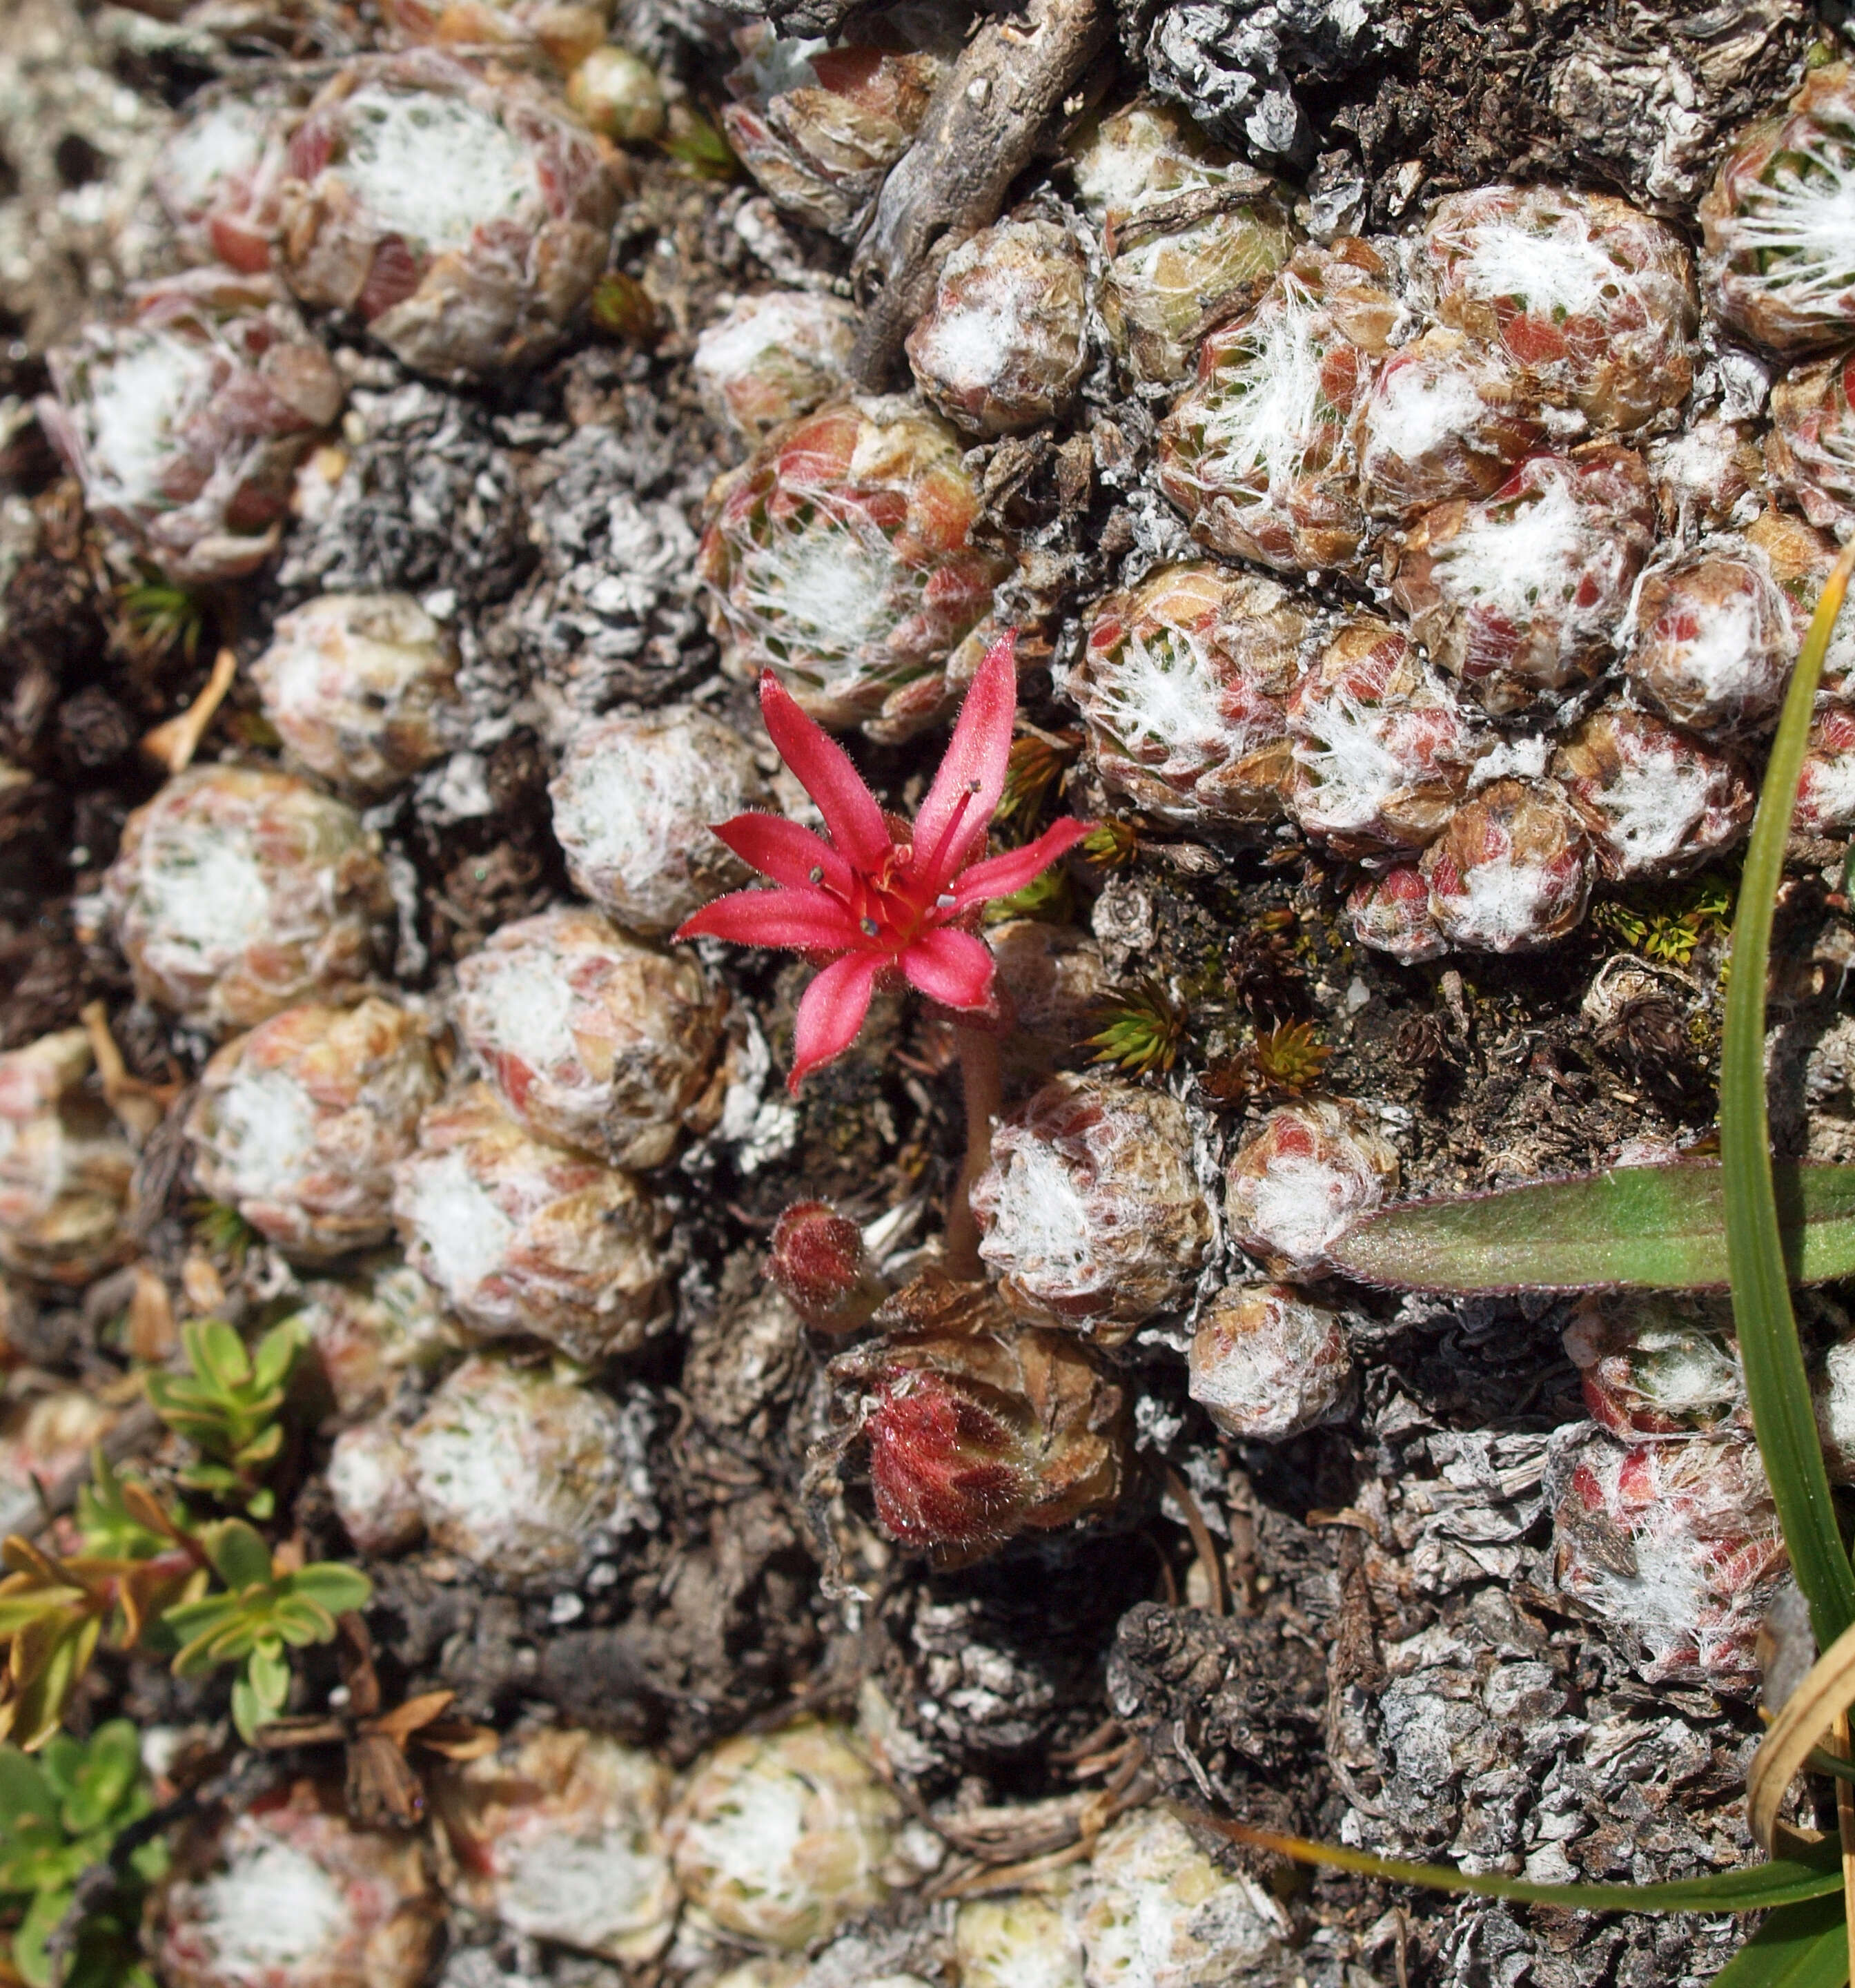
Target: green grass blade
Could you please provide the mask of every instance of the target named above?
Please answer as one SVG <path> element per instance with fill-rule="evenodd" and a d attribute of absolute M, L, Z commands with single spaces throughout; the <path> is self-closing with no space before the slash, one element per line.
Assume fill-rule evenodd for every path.
<path fill-rule="evenodd" d="M 1462 1295 L 1630 1288 L 1691 1290 L 1728 1286 L 1725 1171 L 1705 1161 L 1621 1169 L 1381 1209 L 1353 1226 L 1326 1252 L 1332 1267 L 1360 1283 Z M 1820 1163 L 1774 1168 L 1785 1260 L 1792 1282 L 1815 1283 L 1855 1275 L 1855 1167 Z"/>
<path fill-rule="evenodd" d="M 1845 1988 L 1850 1980 L 1848 1938 L 1840 1898 L 1826 1897 L 1814 1902 L 1793 1905 L 1773 1914 L 1713 1981 L 1711 1988 Z"/>
<path fill-rule="evenodd" d="M 1448 1866 L 1417 1863 L 1286 1835 L 1183 1808 L 1179 1812 L 1192 1822 L 1238 1842 L 1306 1863 L 1426 1888 L 1590 1912 L 1744 1912 L 1826 1898 L 1840 1901 L 1842 1879 L 1840 1846 L 1833 1841 L 1799 1847 L 1792 1855 L 1696 1878 L 1651 1884 L 1542 1883 L 1499 1876 L 1466 1874 Z"/>
<path fill-rule="evenodd" d="M 1723 1038 L 1720 1117 L 1727 1254 L 1738 1337 L 1755 1430 L 1796 1577 L 1809 1607 L 1818 1645 L 1825 1649 L 1855 1618 L 1855 1577 L 1836 1523 L 1794 1319 L 1770 1161 L 1764 1051 L 1765 993 L 1773 911 L 1823 661 L 1855 556 L 1853 546 L 1836 562 L 1802 649 L 1772 747 L 1742 879 L 1732 950 L 1732 972 Z"/>

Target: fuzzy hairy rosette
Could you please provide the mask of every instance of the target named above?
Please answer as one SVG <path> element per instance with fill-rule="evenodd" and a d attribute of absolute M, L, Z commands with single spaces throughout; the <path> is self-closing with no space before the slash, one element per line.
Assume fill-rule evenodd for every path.
<path fill-rule="evenodd" d="M 495 1587 L 519 1594 L 557 1592 L 574 1587 L 603 1541 L 634 1516 L 637 1438 L 607 1394 L 537 1368 L 485 1354 L 469 1358 L 448 1375 L 404 1436 L 414 1494 L 432 1543 L 468 1561 Z"/>
<path fill-rule="evenodd" d="M 456 686 L 458 654 L 454 638 L 414 599 L 404 593 L 330 593 L 276 618 L 270 644 L 250 668 L 267 716 L 295 759 L 339 789 L 369 800 L 390 792 L 446 752 L 462 735 L 462 710 Z"/>
<path fill-rule="evenodd" d="M 1277 582 L 1210 563 L 1161 568 L 1133 589 L 1110 596 L 1093 611 L 1083 652 L 1064 687 L 1086 720 L 1094 763 L 1104 783 L 1148 812 L 1187 825 L 1279 819 L 1290 769 L 1286 706 L 1301 671 L 1310 618 Z"/>
<path fill-rule="evenodd" d="M 411 1151 L 421 1114 L 437 1098 L 441 1083 L 422 1020 L 385 1001 L 371 996 L 349 1009 L 309 1003 L 289 1008 L 221 1048 L 208 1064 L 187 1126 L 197 1180 L 208 1195 L 237 1208 L 247 1222 L 295 1259 L 318 1263 L 384 1240 L 390 1231 L 391 1167 Z"/>
<path fill-rule="evenodd" d="M 1073 1334 L 1018 1321 L 987 1286 L 960 1283 L 937 1271 L 906 1287 L 879 1310 L 874 1322 L 885 1335 L 837 1357 L 830 1370 L 843 1415 L 866 1445 L 877 1517 L 891 1537 L 951 1566 L 976 1559 L 1019 1533 L 1063 1528 L 1116 1502 L 1128 1467 L 1127 1398 L 1093 1353 Z"/>
<path fill-rule="evenodd" d="M 1633 1292 L 1590 1294 L 1580 1300 L 1563 1336 L 1567 1355 L 1578 1369 L 1586 1406 L 1594 1421 L 1625 1442 L 1728 1433 L 1750 1434 L 1750 1418 L 1728 1300 L 1712 1296 Z"/>
<path fill-rule="evenodd" d="M 1417 255 L 1442 320 L 1506 355 L 1530 400 L 1579 416 L 1593 434 L 1631 434 L 1664 410 L 1681 407 L 1693 381 L 1692 341 L 1699 317 L 1691 256 L 1674 229 L 1611 195 L 1554 187 L 1497 185 L 1449 195 L 1439 202 L 1420 239 Z"/>
<path fill-rule="evenodd" d="M 1178 110 L 1145 99 L 1085 127 L 1071 154 L 1072 169 L 1081 205 L 1100 233 L 1106 263 L 1097 301 L 1111 350 L 1137 384 L 1169 383 L 1188 376 L 1205 332 L 1251 304 L 1294 249 L 1297 235 L 1285 188 L 1209 141 L 1193 120 Z"/>
<path fill-rule="evenodd" d="M 248 276 L 266 271 L 279 227 L 281 186 L 288 171 L 287 100 L 281 93 L 226 93 L 190 106 L 189 114 L 163 147 L 150 171 L 153 189 L 174 228 L 177 245 L 188 261 L 202 263 L 217 262 Z"/>
<path fill-rule="evenodd" d="M 634 1351 L 664 1320 L 663 1290 L 667 1268 L 658 1247 L 670 1228 L 670 1212 L 629 1175 L 533 1137 L 510 1115 L 491 1087 L 478 1083 L 427 1111 L 421 1123 L 417 1149 L 394 1168 L 394 1214 L 411 1263 L 445 1293 L 461 1319 L 481 1335 L 532 1335 L 585 1362 Z"/>
<path fill-rule="evenodd" d="M 802 221 L 847 238 L 854 236 L 889 171 L 912 144 L 955 48 L 931 9 L 914 8 L 866 21 L 861 41 L 834 46 L 824 41 L 781 36 L 764 21 L 737 30 L 733 39 L 742 61 L 726 80 L 734 100 L 722 109 L 723 128 L 736 155 L 776 205 Z"/>
<path fill-rule="evenodd" d="M 1755 1445 L 1742 1437 L 1703 1436 L 1626 1446 L 1598 1435 L 1574 1452 L 1553 1523 L 1556 1585 L 1582 1604 L 1636 1654 L 1638 1672 L 1649 1682 L 1696 1682 L 1742 1696 L 1757 1689 L 1757 1634 L 1789 1570 L 1776 1510 Z"/>
<path fill-rule="evenodd" d="M 757 446 L 775 428 L 843 394 L 856 332 L 858 313 L 848 300 L 811 291 L 773 291 L 743 299 L 698 337 L 691 370 L 706 409 L 718 424 L 730 428 L 751 446 Z"/>
<path fill-rule="evenodd" d="M 999 1282 L 1006 1302 L 1024 1315 L 1120 1338 L 1152 1315 L 1185 1301 L 1213 1237 L 1213 1216 L 1191 1168 L 1191 1125 L 1183 1106 L 1167 1094 L 1107 1077 L 1059 1075 L 1000 1121 L 993 1138 L 991 1164 L 971 1188 L 971 1207 L 982 1232 L 978 1254 Z"/>
<path fill-rule="evenodd" d="M 1840 353 L 1794 368 L 1774 384 L 1770 401 L 1771 428 L 1765 444 L 1772 483 L 1815 526 L 1844 536 L 1855 523 L 1855 406 L 1850 391 L 1855 383 L 1855 355 Z"/>
<path fill-rule="evenodd" d="M 1848 226 L 1850 183 L 1855 180 L 1855 76 L 1847 63 L 1834 63 L 1811 73 L 1783 114 L 1755 127 L 1725 157 L 1699 211 L 1705 246 L 1702 265 L 1711 303 L 1730 325 L 1769 347 L 1787 353 L 1840 343 L 1855 332 L 1855 241 Z"/>
<path fill-rule="evenodd" d="M 650 1753 L 591 1731 L 559 1728 L 510 1740 L 495 1754 L 439 1770 L 434 1792 L 438 1817 L 457 1861 L 454 1895 L 471 1909 L 518 1934 L 543 1939 L 612 1961 L 636 1965 L 654 1960 L 671 1939 L 680 1902 L 662 1826 L 672 1787 L 670 1770 Z"/>
<path fill-rule="evenodd" d="M 1648 712 L 1613 701 L 1589 714 L 1560 742 L 1549 769 L 1584 823 L 1604 875 L 1612 880 L 1675 877 L 1688 874 L 1737 845 L 1749 829 L 1757 797 L 1744 767 L 1735 758 L 1711 749 Z"/>
<path fill-rule="evenodd" d="M 1348 894 L 1345 908 L 1349 924 L 1357 942 L 1408 965 L 1440 957 L 1449 949 L 1431 913 L 1429 890 L 1417 864 L 1404 861 L 1364 877 Z"/>
<path fill-rule="evenodd" d="M 1546 432 L 1537 402 L 1505 354 L 1454 329 L 1439 326 L 1388 355 L 1358 406 L 1353 439 L 1364 507 L 1373 516 L 1407 521 L 1434 504 L 1490 495 L 1505 480 L 1513 465 L 1539 443 Z"/>
<path fill-rule="evenodd" d="M 1296 1283 L 1321 1276 L 1326 1249 L 1349 1226 L 1380 1203 L 1395 1188 L 1398 1178 L 1397 1157 L 1362 1107 L 1348 1100 L 1316 1098 L 1270 1111 L 1233 1155 L 1226 1170 L 1225 1213 L 1232 1240 L 1265 1264 L 1273 1276 Z"/>
<path fill-rule="evenodd" d="M 1550 715 L 1572 702 L 1609 662 L 1636 577 L 1654 541 L 1656 521 L 1645 467 L 1636 453 L 1611 445 L 1593 445 L 1569 457 L 1538 455 L 1523 462 L 1499 489 L 1479 502 L 1451 502 L 1428 512 L 1411 529 L 1396 556 L 1392 595 L 1435 659 L 1495 718 L 1515 717 L 1541 708 Z"/>
<path fill-rule="evenodd" d="M 89 1036 L 82 1028 L 50 1034 L 0 1055 L 0 1263 L 21 1273 L 57 1284 L 81 1285 L 120 1259 L 130 1246 L 121 1226 L 136 1158 L 103 1097 L 87 1087 L 94 1063 Z"/>
<path fill-rule="evenodd" d="M 292 776 L 254 767 L 208 764 L 189 768 L 130 815 L 102 891 L 106 909 L 143 998 L 215 1034 L 252 1026 L 293 1003 L 339 997 L 367 979 L 394 901 L 377 841 L 352 809 Z"/>
<path fill-rule="evenodd" d="M 457 1028 L 512 1114 L 533 1134 L 598 1155 L 615 1166 L 649 1169 L 666 1163 L 685 1133 L 708 1131 L 718 1118 L 726 1075 L 719 1060 L 728 998 L 688 953 L 665 954 L 631 938 L 590 908 L 563 908 L 505 926 L 458 966 Z"/>
<path fill-rule="evenodd" d="M 350 63 L 325 83 L 290 138 L 291 176 L 283 188 L 279 266 L 292 289 L 307 303 L 356 313 L 374 336 L 410 367 L 461 384 L 532 365 L 552 348 L 605 266 L 618 196 L 596 140 L 534 80 L 495 67 L 473 68 L 434 50 Z"/>
<path fill-rule="evenodd" d="M 340 412 L 344 390 L 331 362 L 273 279 L 204 268 L 132 288 L 123 321 L 87 326 L 76 340 L 47 355 L 54 393 L 37 403 L 41 425 L 83 488 L 86 506 L 178 584 L 215 584 L 245 576 L 261 565 L 279 543 L 297 465 Z"/>
<path fill-rule="evenodd" d="M 948 665 L 988 614 L 1009 563 L 971 541 L 979 500 L 955 434 L 942 421 L 897 397 L 839 402 L 776 431 L 747 464 L 721 479 L 711 495 L 698 563 L 711 622 L 730 674 L 748 679 L 774 671 L 809 717 L 833 730 L 857 726 L 885 742 L 902 740 L 943 717 L 955 697 Z"/>
<path fill-rule="evenodd" d="M 1001 222 L 957 246 L 941 265 L 933 302 L 906 339 L 906 352 L 917 386 L 939 411 L 968 432 L 988 438 L 1038 427 L 1053 418 L 1071 400 L 1086 367 L 1087 260 L 1069 232 L 1049 220 L 1032 218 Z"/>
<path fill-rule="evenodd" d="M 1201 1312 L 1189 1354 L 1189 1391 L 1224 1433 L 1245 1439 L 1279 1442 L 1333 1418 L 1347 1395 L 1353 1371 L 1348 1343 L 1339 1316 L 1287 1286 L 1263 1283 L 1229 1287 L 1218 1293 Z"/>
<path fill-rule="evenodd" d="M 1593 866 L 1588 835 L 1583 820 L 1559 789 L 1549 783 L 1504 778 L 1491 783 L 1456 810 L 1441 834 L 1425 851 L 1419 867 L 1429 891 L 1431 916 L 1440 935 L 1451 947 L 1499 953 L 1537 951 L 1563 938 L 1582 921 L 1588 901 Z"/>
<path fill-rule="evenodd" d="M 1634 603 L 1623 670 L 1634 697 L 1664 718 L 1717 744 L 1768 730 L 1776 718 L 1795 661 L 1799 633 L 1789 597 L 1779 583 L 1776 560 L 1750 537 L 1722 533 L 1653 566 L 1642 577 Z"/>
<path fill-rule="evenodd" d="M 424 1849 L 416 1836 L 356 1828 L 346 1820 L 340 1788 L 303 1778 L 194 1823 L 181 1837 L 171 1868 L 150 1907 L 150 1949 L 163 1980 L 177 1988 L 249 1988 L 256 1978 L 273 1988 L 347 1988 L 364 1979 L 371 1988 L 417 1988 L 434 1959 L 442 1917 L 441 1900 L 431 1882 Z M 280 1957 L 280 1909 L 289 1912 L 288 1943 Z"/>
<path fill-rule="evenodd" d="M 1197 380 L 1162 424 L 1159 439 L 1159 487 L 1189 520 L 1194 536 L 1219 553 L 1296 572 L 1346 566 L 1360 550 L 1367 526 L 1359 492 L 1352 427 L 1401 313 L 1384 264 L 1364 242 L 1343 237 L 1327 248 L 1298 249 L 1252 313 L 1210 334 L 1199 353 Z"/>
<path fill-rule="evenodd" d="M 1345 621 L 1295 690 L 1286 712 L 1293 765 L 1285 789 L 1289 812 L 1303 830 L 1349 858 L 1421 849 L 1440 833 L 1466 788 L 1471 768 L 1482 743 L 1452 688 L 1422 660 L 1406 633 L 1390 623 L 1362 615 Z"/>

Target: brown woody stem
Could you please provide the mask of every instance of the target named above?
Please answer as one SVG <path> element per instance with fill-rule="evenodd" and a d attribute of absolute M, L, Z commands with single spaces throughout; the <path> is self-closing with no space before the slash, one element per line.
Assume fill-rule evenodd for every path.
<path fill-rule="evenodd" d="M 978 1253 L 978 1228 L 970 1205 L 970 1187 L 989 1163 L 993 1123 L 1002 1106 L 1003 1084 L 999 1035 L 991 1030 L 956 1025 L 955 1032 L 962 1072 L 967 1131 L 966 1150 L 948 1207 L 945 1235 L 946 1266 L 951 1275 L 975 1281 L 984 1274 Z"/>

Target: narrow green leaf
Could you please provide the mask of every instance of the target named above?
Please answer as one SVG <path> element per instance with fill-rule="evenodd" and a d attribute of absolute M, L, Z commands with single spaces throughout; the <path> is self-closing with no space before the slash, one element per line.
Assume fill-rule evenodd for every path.
<path fill-rule="evenodd" d="M 1695 1878 L 1651 1884 L 1538 1883 L 1522 1879 L 1465 1873 L 1450 1866 L 1421 1864 L 1262 1830 L 1191 1809 L 1179 1811 L 1194 1823 L 1235 1841 L 1303 1862 L 1431 1889 L 1586 1911 L 1747 1912 L 1806 1901 L 1840 1898 L 1842 1885 L 1840 1845 L 1833 1841 L 1799 1845 L 1792 1855 Z"/>
<path fill-rule="evenodd" d="M 1698 1161 L 1613 1171 L 1383 1209 L 1353 1225 L 1326 1253 L 1333 1267 L 1360 1283 L 1460 1295 L 1614 1288 L 1701 1289 L 1728 1286 L 1726 1174 L 1719 1164 Z M 1855 1167 L 1826 1163 L 1774 1168 L 1785 1267 L 1792 1282 L 1820 1282 L 1855 1275 Z"/>
<path fill-rule="evenodd" d="M 1848 1935 L 1840 1895 L 1789 1905 L 1771 1915 L 1713 1981 L 1711 1988 L 1845 1988 L 1850 1980 Z"/>
<path fill-rule="evenodd" d="M 1770 1156 L 1764 1049 L 1765 996 L 1773 911 L 1823 661 L 1855 556 L 1853 546 L 1838 557 L 1802 649 L 1775 737 L 1741 881 L 1723 1037 L 1720 1117 L 1727 1253 L 1740 1352 L 1755 1430 L 1796 1580 L 1809 1604 L 1819 1648 L 1826 1648 L 1855 1618 L 1855 1577 L 1836 1519 L 1795 1320 Z"/>
<path fill-rule="evenodd" d="M 188 1359 L 197 1373 L 222 1396 L 229 1396 L 250 1384 L 252 1363 L 238 1332 L 224 1320 L 204 1320 L 188 1344 Z"/>

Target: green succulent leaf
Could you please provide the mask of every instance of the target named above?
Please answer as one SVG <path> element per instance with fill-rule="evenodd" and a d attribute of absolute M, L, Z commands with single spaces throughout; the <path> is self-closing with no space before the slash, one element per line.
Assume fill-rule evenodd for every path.
<path fill-rule="evenodd" d="M 1456 1294 L 1624 1288 L 1721 1289 L 1728 1286 L 1727 1215 L 1730 1185 L 1725 1168 L 1708 1161 L 1689 1161 L 1532 1183 L 1475 1196 L 1405 1204 L 1366 1217 L 1345 1232 L 1327 1253 L 1333 1268 L 1365 1283 Z M 1855 1274 L 1855 1166 L 1810 1163 L 1772 1168 L 1783 1263 L 1793 1282 L 1816 1283 Z"/>
<path fill-rule="evenodd" d="M 252 1587 L 269 1587 L 272 1579 L 271 1554 L 260 1535 L 250 1525 L 236 1519 L 223 1521 L 205 1529 L 205 1546 L 210 1564 L 229 1589 L 235 1591 Z"/>
<path fill-rule="evenodd" d="M 340 1563 L 312 1563 L 288 1578 L 292 1593 L 316 1604 L 333 1616 L 365 1608 L 372 1598 L 372 1583 L 367 1576 L 359 1570 Z"/>

